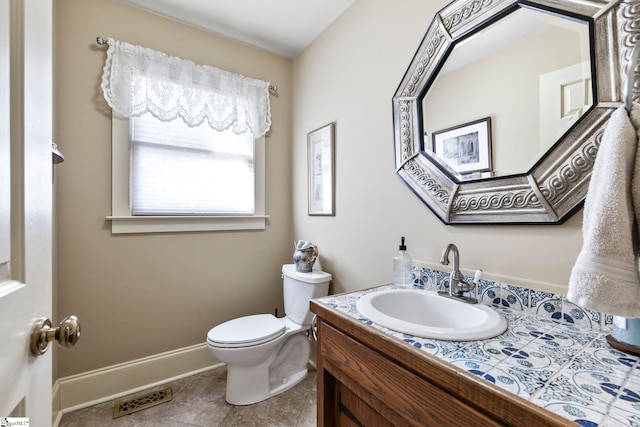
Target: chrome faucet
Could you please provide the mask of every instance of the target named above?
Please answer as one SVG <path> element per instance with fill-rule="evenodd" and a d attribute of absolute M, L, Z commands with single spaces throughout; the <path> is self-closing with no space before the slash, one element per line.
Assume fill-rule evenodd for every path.
<path fill-rule="evenodd" d="M 470 283 L 464 280 L 464 276 L 459 269 L 459 253 L 458 249 L 455 245 L 450 243 L 445 248 L 440 259 L 440 263 L 444 265 L 449 265 L 449 253 L 452 252 L 453 256 L 453 269 L 449 278 L 449 291 L 440 291 L 439 294 L 453 298 L 462 300 L 469 303 L 477 303 L 477 299 L 469 297 L 465 297 L 463 293 L 472 291 L 476 287 L 476 283 L 480 278 L 481 270 L 477 271 L 473 281 Z"/>

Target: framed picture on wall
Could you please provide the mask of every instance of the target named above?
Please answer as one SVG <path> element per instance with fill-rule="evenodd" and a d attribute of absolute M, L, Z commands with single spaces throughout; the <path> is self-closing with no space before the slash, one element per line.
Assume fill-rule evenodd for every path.
<path fill-rule="evenodd" d="M 450 167 L 460 174 L 466 174 L 478 172 L 492 172 L 491 118 L 487 117 L 478 120 L 435 132 L 432 135 L 433 149 L 437 156 L 447 163 Z"/>
<path fill-rule="evenodd" d="M 331 216 L 335 215 L 335 183 L 334 160 L 335 136 L 335 123 L 330 123 L 308 133 L 307 137 L 308 151 L 308 215 L 320 215 Z"/>

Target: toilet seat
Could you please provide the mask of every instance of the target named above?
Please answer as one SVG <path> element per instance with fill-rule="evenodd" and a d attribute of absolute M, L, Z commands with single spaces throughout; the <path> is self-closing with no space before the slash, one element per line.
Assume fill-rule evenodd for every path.
<path fill-rule="evenodd" d="M 255 315 L 246 316 L 230 320 L 219 325 L 210 330 L 207 335 L 207 343 L 212 346 L 226 348 L 238 348 L 254 346 L 271 341 L 281 336 L 285 333 L 286 329 L 285 323 L 271 314 L 259 314 Z"/>

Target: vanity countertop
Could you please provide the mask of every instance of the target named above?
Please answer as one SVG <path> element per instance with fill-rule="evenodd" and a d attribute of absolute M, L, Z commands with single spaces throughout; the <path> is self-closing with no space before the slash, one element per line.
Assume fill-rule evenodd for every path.
<path fill-rule="evenodd" d="M 560 322 L 511 308 L 493 307 L 508 320 L 508 329 L 497 337 L 480 341 L 453 342 L 421 338 L 396 332 L 373 323 L 358 312 L 356 302 L 363 293 L 383 291 L 389 286 L 313 299 L 311 310 L 358 338 L 359 333 L 372 338 L 371 344 L 384 347 L 387 354 L 406 365 L 414 364 L 417 357 L 451 372 L 456 372 L 479 385 L 490 392 L 513 401 L 515 410 L 536 405 L 579 425 L 600 426 L 640 426 L 640 359 L 612 348 L 606 340 L 607 331 L 580 328 L 567 322 Z"/>

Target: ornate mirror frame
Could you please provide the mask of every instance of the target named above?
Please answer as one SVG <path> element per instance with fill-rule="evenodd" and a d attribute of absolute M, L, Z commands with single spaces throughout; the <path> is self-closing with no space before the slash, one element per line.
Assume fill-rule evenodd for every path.
<path fill-rule="evenodd" d="M 446 224 L 561 224 L 581 207 L 587 192 L 589 180 L 604 128 L 610 116 L 624 101 L 624 92 L 631 53 L 635 44 L 640 42 L 640 2 L 636 0 L 609 1 L 595 0 L 455 0 L 436 14 L 393 98 L 395 161 L 396 172 L 416 195 Z M 520 7 L 527 7 L 573 17 L 589 23 L 593 43 L 591 49 L 593 77 L 595 82 L 594 105 L 527 173 L 468 182 L 457 180 L 425 152 L 422 127 L 422 99 L 456 42 L 475 30 L 498 20 L 513 9 Z M 632 96 L 637 99 L 640 89 L 635 82 Z M 635 70 L 631 70 L 632 76 L 637 81 Z"/>

